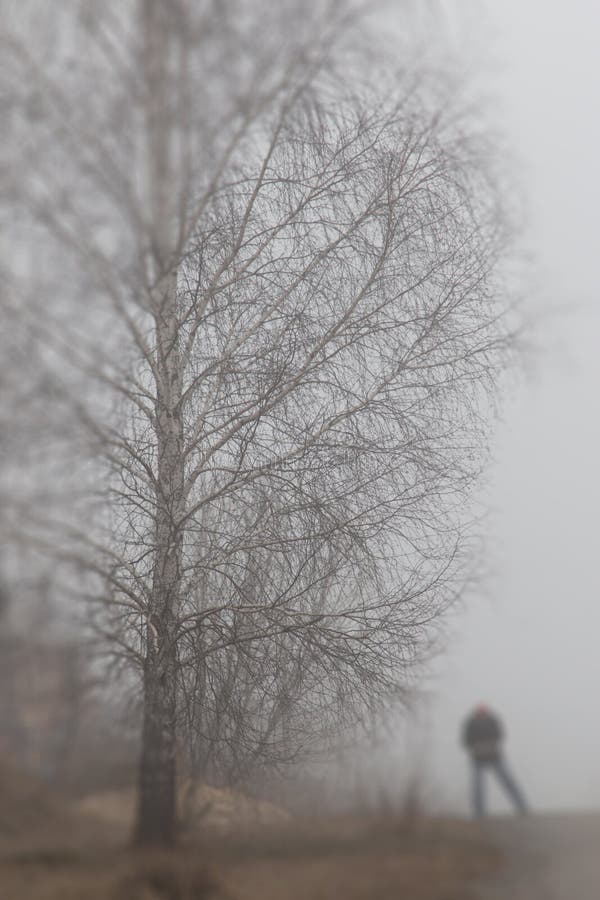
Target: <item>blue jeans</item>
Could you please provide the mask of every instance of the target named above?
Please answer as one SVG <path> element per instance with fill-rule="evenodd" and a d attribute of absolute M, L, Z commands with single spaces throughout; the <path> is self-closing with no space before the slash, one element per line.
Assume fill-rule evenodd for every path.
<path fill-rule="evenodd" d="M 479 818 L 485 816 L 484 775 L 484 770 L 488 769 L 492 771 L 515 807 L 516 811 L 522 814 L 527 813 L 527 806 L 522 792 L 502 759 L 499 757 L 490 761 L 472 760 L 472 794 L 474 815 Z"/>

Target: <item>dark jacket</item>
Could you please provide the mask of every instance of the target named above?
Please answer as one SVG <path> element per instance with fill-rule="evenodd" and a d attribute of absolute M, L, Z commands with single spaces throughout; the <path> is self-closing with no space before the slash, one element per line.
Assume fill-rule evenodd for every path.
<path fill-rule="evenodd" d="M 483 763 L 497 761 L 500 755 L 500 749 L 503 736 L 503 730 L 499 719 L 492 712 L 476 710 L 466 721 L 463 729 L 462 738 L 463 744 L 469 751 L 475 760 Z"/>

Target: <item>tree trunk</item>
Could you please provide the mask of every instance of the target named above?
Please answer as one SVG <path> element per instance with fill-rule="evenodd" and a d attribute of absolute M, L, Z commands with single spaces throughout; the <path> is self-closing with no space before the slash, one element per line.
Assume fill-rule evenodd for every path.
<path fill-rule="evenodd" d="M 172 844 L 175 838 L 176 817 L 175 757 L 176 753 L 177 617 L 180 597 L 182 550 L 181 529 L 184 481 L 183 434 L 181 411 L 182 381 L 177 311 L 176 272 L 168 277 L 165 292 L 156 323 L 159 380 L 156 399 L 157 481 L 155 532 L 155 556 L 150 611 L 148 616 L 144 673 L 144 709 L 139 784 L 139 797 L 136 836 L 138 844 Z"/>
<path fill-rule="evenodd" d="M 180 604 L 184 475 L 183 430 L 181 405 L 183 379 L 177 292 L 177 268 L 173 256 L 177 189 L 173 157 L 174 131 L 173 111 L 174 105 L 172 72 L 174 28 L 165 0 L 141 0 L 144 52 L 143 67 L 146 85 L 146 139 L 147 191 L 154 287 L 150 297 L 155 333 L 154 375 L 155 379 L 156 500 L 152 588 L 146 628 L 146 651 L 143 676 L 143 720 L 137 819 L 135 835 L 139 844 L 172 844 L 176 836 L 176 752 L 177 616 Z"/>
<path fill-rule="evenodd" d="M 159 646 L 147 653 L 144 672 L 144 713 L 142 739 L 142 750 L 139 771 L 139 785 L 137 818 L 135 838 L 138 844 L 148 845 L 152 844 L 171 845 L 176 838 L 176 778 L 175 755 L 175 691 L 176 677 L 173 652 L 168 650 L 168 637 L 162 653 Z"/>

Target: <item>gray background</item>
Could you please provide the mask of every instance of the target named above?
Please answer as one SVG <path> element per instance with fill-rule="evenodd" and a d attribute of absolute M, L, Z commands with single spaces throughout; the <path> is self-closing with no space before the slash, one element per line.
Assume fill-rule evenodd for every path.
<path fill-rule="evenodd" d="M 522 245 L 534 262 L 525 294 L 538 348 L 529 373 L 509 396 L 493 439 L 494 460 L 484 498 L 492 510 L 488 525 L 490 559 L 494 572 L 450 621 L 449 645 L 425 688 L 432 694 L 416 725 L 401 725 L 399 745 L 408 743 L 412 767 L 424 773 L 430 802 L 447 809 L 467 809 L 467 765 L 456 739 L 460 722 L 472 705 L 483 700 L 502 713 L 509 733 L 507 754 L 534 807 L 548 809 L 598 807 L 600 803 L 600 548 L 598 539 L 600 428 L 598 411 L 600 323 L 597 295 L 600 284 L 600 128 L 598 102 L 600 71 L 600 6 L 590 0 L 503 0 L 459 3 L 445 1 L 441 26 L 456 52 L 486 80 L 484 87 L 496 95 L 494 114 L 504 127 L 517 162 L 530 223 Z M 493 795 L 495 809 L 505 809 L 501 797 Z M 391 749 L 393 760 L 405 752 Z M 399 21 L 400 10 L 388 12 Z"/>

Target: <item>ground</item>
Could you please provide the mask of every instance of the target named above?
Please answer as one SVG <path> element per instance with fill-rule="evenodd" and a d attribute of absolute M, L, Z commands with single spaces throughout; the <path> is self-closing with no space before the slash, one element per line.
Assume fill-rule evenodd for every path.
<path fill-rule="evenodd" d="M 359 819 L 311 823 L 311 834 L 289 827 L 277 835 L 261 835 L 253 840 L 206 840 L 187 845 L 176 852 L 143 854 L 116 848 L 72 848 L 13 851 L 0 862 L 0 881 L 3 900 L 168 900 L 198 900 L 205 899 L 242 900 L 390 900 L 405 897 L 411 900 L 475 900 L 468 887 L 475 879 L 487 878 L 497 870 L 499 859 L 497 852 L 483 847 L 471 831 L 455 823 L 430 824 L 408 834 L 399 823 Z"/>
<path fill-rule="evenodd" d="M 204 816 L 204 826 L 190 829 L 175 852 L 139 853 L 128 847 L 127 816 L 120 822 L 116 795 L 75 803 L 63 800 L 29 778 L 0 769 L 0 900 L 597 900 L 600 895 L 600 815 L 580 814 L 497 819 L 478 824 L 455 820 L 431 820 L 390 814 L 298 819 L 261 804 L 257 807 L 263 819 L 252 823 L 252 803 L 200 791 L 205 811 L 207 796 L 216 797 L 213 820 Z M 123 809 L 131 811 L 130 794 L 123 794 Z M 228 809 L 236 814 L 227 823 L 224 817 Z"/>
<path fill-rule="evenodd" d="M 112 815 L 116 805 L 114 795 L 108 803 L 67 804 L 39 785 L 13 772 L 0 774 L 0 897 L 4 900 L 212 900 L 399 900 L 476 900 L 475 884 L 493 877 L 501 869 L 501 856 L 472 824 L 455 821 L 431 821 L 388 814 L 384 816 L 361 815 L 303 820 L 284 816 L 251 827 L 247 818 L 242 829 L 205 828 L 188 833 L 179 849 L 170 853 L 138 853 L 127 846 L 127 830 Z M 109 813 L 103 818 L 92 815 L 89 807 Z"/>
<path fill-rule="evenodd" d="M 597 900 L 600 896 L 600 813 L 562 813 L 553 815 L 541 815 L 515 819 L 507 819 L 488 823 L 485 828 L 486 839 L 501 851 L 504 859 L 504 867 L 481 893 L 481 900 L 576 900 Z"/>

